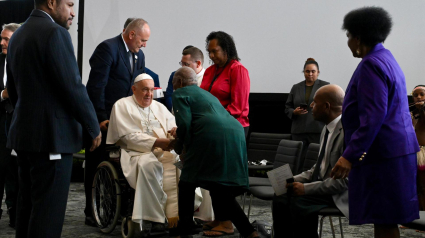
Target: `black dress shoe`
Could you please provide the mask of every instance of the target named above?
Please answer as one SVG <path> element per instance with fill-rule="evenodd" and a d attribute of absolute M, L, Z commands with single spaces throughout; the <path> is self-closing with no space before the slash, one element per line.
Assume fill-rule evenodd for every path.
<path fill-rule="evenodd" d="M 93 227 L 97 227 L 97 224 L 93 217 L 85 217 L 85 225 L 91 226 Z"/>
<path fill-rule="evenodd" d="M 15 228 L 16 216 L 16 209 L 14 207 L 10 207 L 7 212 L 9 216 L 9 226 L 13 228 Z"/>

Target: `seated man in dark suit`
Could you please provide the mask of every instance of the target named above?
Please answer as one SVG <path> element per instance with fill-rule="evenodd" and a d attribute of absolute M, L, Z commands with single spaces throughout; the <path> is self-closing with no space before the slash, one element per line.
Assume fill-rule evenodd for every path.
<path fill-rule="evenodd" d="M 318 211 L 327 207 L 337 207 L 348 219 L 348 179 L 334 179 L 330 177 L 331 171 L 337 161 L 343 152 L 344 133 L 342 127 L 341 121 L 342 105 L 344 97 L 344 92 L 338 85 L 327 85 L 318 89 L 311 104 L 313 116 L 315 120 L 325 123 L 326 125 L 323 129 L 320 140 L 320 150 L 317 163 L 309 170 L 295 176 L 294 177 L 295 182 L 288 186 L 292 188 L 292 194 L 287 194 L 280 196 L 275 196 L 273 200 L 273 220 L 275 237 L 317 237 L 317 231 Z"/>

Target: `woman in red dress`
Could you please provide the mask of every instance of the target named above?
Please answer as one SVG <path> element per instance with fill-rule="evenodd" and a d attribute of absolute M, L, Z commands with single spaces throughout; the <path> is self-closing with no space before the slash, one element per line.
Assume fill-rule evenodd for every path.
<path fill-rule="evenodd" d="M 213 95 L 218 98 L 220 102 L 223 106 L 233 117 L 239 121 L 244 128 L 246 137 L 249 127 L 249 118 L 248 120 L 249 106 L 250 80 L 248 71 L 240 62 L 232 36 L 224 32 L 218 31 L 216 32 L 211 32 L 206 39 L 206 47 L 210 58 L 214 64 L 208 68 L 206 70 L 200 87 L 208 91 Z"/>
<path fill-rule="evenodd" d="M 248 71 L 240 62 L 232 36 L 222 31 L 218 31 L 209 33 L 206 39 L 206 48 L 209 54 L 209 57 L 214 64 L 205 70 L 201 86 L 201 88 L 209 92 L 217 98 L 225 109 L 236 119 L 240 122 L 244 129 L 246 138 L 249 128 L 249 118 L 248 120 L 249 106 L 250 80 Z M 228 214 L 220 214 L 220 209 L 214 209 L 220 204 L 216 204 L 212 199 L 212 203 L 215 215 L 215 220 L 204 225 L 203 228 L 205 236 L 219 236 L 225 234 L 234 234 L 233 225 L 229 218 Z"/>

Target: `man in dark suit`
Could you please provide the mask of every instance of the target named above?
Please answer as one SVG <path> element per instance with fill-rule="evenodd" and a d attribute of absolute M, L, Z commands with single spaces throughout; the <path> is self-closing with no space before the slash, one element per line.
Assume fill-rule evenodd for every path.
<path fill-rule="evenodd" d="M 87 85 L 87 91 L 96 111 L 98 122 L 102 131 L 106 134 L 112 107 L 117 100 L 132 95 L 132 86 L 135 78 L 140 74 L 145 72 L 145 58 L 141 48 L 145 47 L 150 35 L 150 28 L 146 21 L 140 18 L 137 18 L 129 23 L 125 31 L 120 35 L 104 41 L 98 45 L 90 59 L 90 63 L 91 69 Z M 92 184 L 97 165 L 105 158 L 105 148 L 106 137 L 104 137 L 100 148 L 91 153 L 86 150 L 85 177 L 85 184 L 86 204 L 85 213 L 86 217 L 85 224 L 90 225 L 95 225 L 92 215 L 91 196 Z"/>
<path fill-rule="evenodd" d="M 74 0 L 35 0 L 35 9 L 27 20 L 13 35 L 9 43 L 7 59 L 8 89 L 9 96 L 15 108 L 9 132 L 7 146 L 18 153 L 19 179 L 19 193 L 16 226 L 16 237 L 60 237 L 63 224 L 67 201 L 73 160 L 72 153 L 79 151 L 82 147 L 82 127 L 89 134 L 92 140 L 92 151 L 100 145 L 101 135 L 93 106 L 82 83 L 74 53 L 70 35 L 67 30 L 72 23 L 72 19 L 75 15 L 73 10 Z"/>
<path fill-rule="evenodd" d="M 0 95 L 1 99 L 0 106 L 0 201 L 2 201 L 4 192 L 4 188 L 6 188 L 6 200 L 5 200 L 7 207 L 10 221 L 9 222 L 9 226 L 14 227 L 15 225 L 16 212 L 17 196 L 19 187 L 18 184 L 18 170 L 16 158 L 11 156 L 11 149 L 6 148 L 7 138 L 13 111 L 13 107 L 10 102 L 6 87 L 7 81 L 7 74 L 5 71 L 8 42 L 13 34 L 20 26 L 21 24 L 11 23 L 3 25 L 1 33 L 1 45 L 2 51 L 0 55 Z M 0 209 L 0 219 L 2 214 L 2 209 Z"/>
<path fill-rule="evenodd" d="M 334 179 L 330 176 L 332 169 L 343 152 L 344 134 L 341 121 L 342 103 L 344 99 L 344 92 L 338 85 L 327 85 L 318 89 L 314 96 L 313 102 L 311 103 L 313 118 L 325 124 L 320 137 L 320 150 L 317 163 L 310 169 L 293 177 L 295 182 L 291 184 L 292 191 L 292 195 L 275 196 L 273 200 L 273 208 L 272 212 L 273 216 L 274 230 L 275 237 L 317 237 L 318 211 L 326 207 L 337 207 L 348 219 L 348 179 Z"/>
<path fill-rule="evenodd" d="M 149 68 L 145 67 L 145 73 L 149 74 L 153 79 L 154 81 L 154 86 L 156 87 L 160 87 L 160 85 L 159 78 L 157 74 L 151 70 Z M 123 32 L 124 34 L 125 32 L 125 31 L 130 22 L 136 19 L 137 18 L 128 18 L 125 23 L 124 25 Z"/>

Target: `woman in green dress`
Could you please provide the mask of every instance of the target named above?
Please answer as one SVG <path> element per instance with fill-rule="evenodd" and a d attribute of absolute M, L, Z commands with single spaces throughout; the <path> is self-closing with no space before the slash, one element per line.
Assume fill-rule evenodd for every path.
<path fill-rule="evenodd" d="M 175 72 L 173 82 L 174 92 L 172 98 L 176 121 L 178 128 L 175 135 L 186 150 L 182 157 L 183 167 L 179 184 L 179 231 L 181 236 L 190 236 L 191 226 L 193 226 L 193 205 L 195 188 L 200 187 L 210 191 L 215 216 L 224 222 L 210 231 L 205 231 L 204 236 L 217 236 L 230 234 L 234 233 L 232 221 L 243 237 L 258 237 L 258 236 L 245 214 L 234 198 L 248 190 L 248 176 L 246 146 L 244 130 L 240 123 L 225 110 L 217 98 L 197 86 L 195 71 L 188 67 L 183 67 Z"/>

